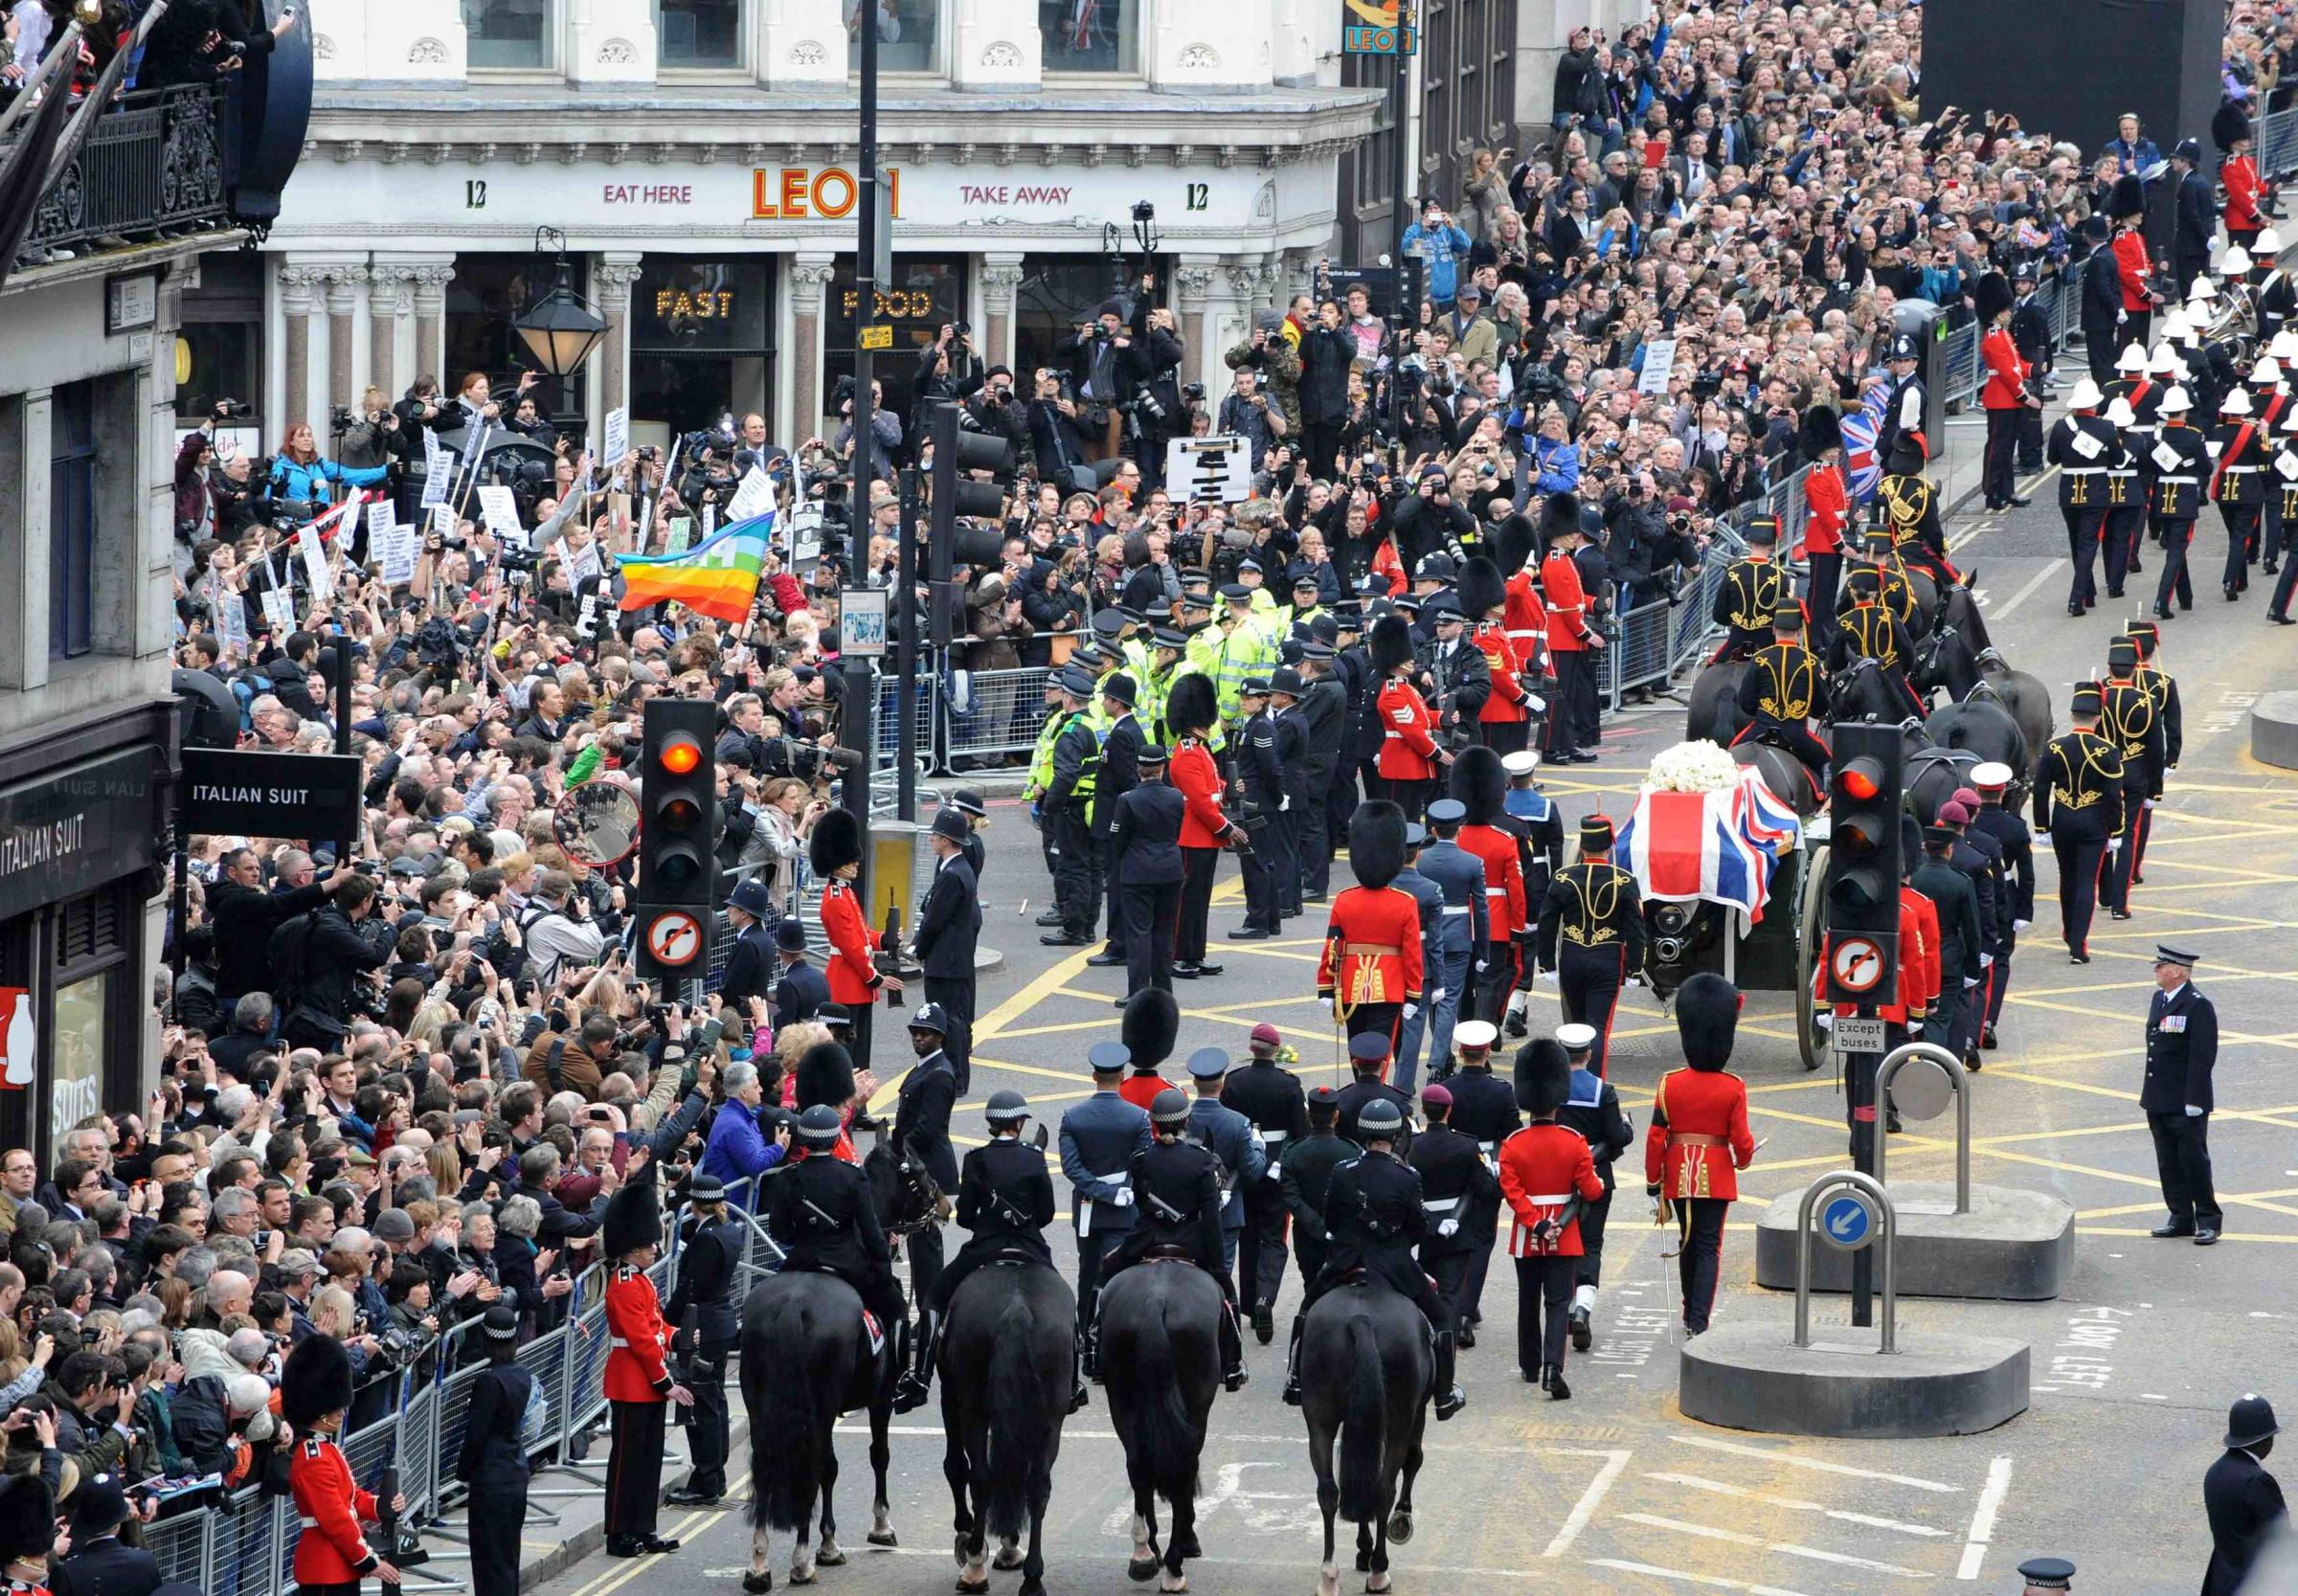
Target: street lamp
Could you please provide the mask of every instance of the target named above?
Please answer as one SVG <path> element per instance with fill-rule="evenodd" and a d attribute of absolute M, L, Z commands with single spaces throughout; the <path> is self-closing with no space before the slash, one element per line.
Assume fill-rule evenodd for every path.
<path fill-rule="evenodd" d="M 578 370 L 607 331 L 605 323 L 573 291 L 563 234 L 552 227 L 541 227 L 536 231 L 534 252 L 539 257 L 544 251 L 547 236 L 555 255 L 556 281 L 553 286 L 511 322 L 536 369 L 555 379 L 567 379 Z"/>

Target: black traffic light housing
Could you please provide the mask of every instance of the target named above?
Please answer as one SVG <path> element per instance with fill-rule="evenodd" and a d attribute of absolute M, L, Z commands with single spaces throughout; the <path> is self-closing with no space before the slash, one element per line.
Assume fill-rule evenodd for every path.
<path fill-rule="evenodd" d="M 642 763 L 639 904 L 634 915 L 638 967 L 642 976 L 663 980 L 702 978 L 706 973 L 715 882 L 716 804 L 714 764 L 716 705 L 710 700 L 656 699 L 645 704 Z"/>
<path fill-rule="evenodd" d="M 1823 895 L 1828 955 L 1826 994 L 1831 1002 L 1874 1005 L 1897 1000 L 1897 946 L 1903 858 L 1902 824 L 1904 749 L 1898 726 L 1845 722 L 1835 726 L 1829 790 L 1830 829 L 1828 865 Z"/>
<path fill-rule="evenodd" d="M 956 596 L 952 590 L 952 570 L 956 564 L 978 568 L 997 564 L 1003 546 L 1003 534 L 997 524 L 987 528 L 959 527 L 959 517 L 1000 523 L 1016 463 L 1010 445 L 1000 437 L 961 430 L 956 404 L 935 404 L 931 419 L 933 449 L 929 534 L 929 578 L 935 595 L 933 638 L 936 647 L 950 643 L 956 617 Z M 975 481 L 969 473 L 990 472 L 992 482 Z"/>

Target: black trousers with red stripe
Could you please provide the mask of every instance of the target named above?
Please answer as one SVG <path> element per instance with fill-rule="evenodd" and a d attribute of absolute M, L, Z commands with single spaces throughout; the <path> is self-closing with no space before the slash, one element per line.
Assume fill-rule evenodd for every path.
<path fill-rule="evenodd" d="M 1678 1272 L 1682 1295 L 1682 1319 L 1689 1333 L 1698 1334 L 1707 1331 L 1720 1277 L 1720 1262 L 1728 1200 L 1710 1198 L 1677 1199 L 1675 1205 L 1679 1230 Z"/>
<path fill-rule="evenodd" d="M 2053 831 L 2051 841 L 2058 866 L 2062 935 L 2071 953 L 2086 955 L 2088 933 L 2097 909 L 2101 869 L 2106 852 L 2106 838 Z"/>
<path fill-rule="evenodd" d="M 1566 1021 L 1589 1024 L 1597 1033 L 1589 1067 L 1600 1078 L 1605 1076 L 1610 1035 L 1619 995 L 1627 974 L 1625 946 L 1589 947 L 1566 941 L 1559 947 L 1559 981 Z"/>
<path fill-rule="evenodd" d="M 611 1447 L 605 1491 L 605 1534 L 611 1541 L 644 1540 L 656 1534 L 665 1445 L 666 1402 L 659 1399 L 651 1402 L 610 1402 Z"/>

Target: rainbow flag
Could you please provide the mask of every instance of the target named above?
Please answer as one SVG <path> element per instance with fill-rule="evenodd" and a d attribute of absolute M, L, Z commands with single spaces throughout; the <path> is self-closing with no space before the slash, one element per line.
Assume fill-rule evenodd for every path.
<path fill-rule="evenodd" d="M 754 518 L 728 525 L 704 543 L 677 555 L 621 557 L 618 564 L 627 586 L 620 607 L 626 612 L 670 601 L 734 625 L 741 625 L 750 616 L 774 522 L 772 511 Z"/>

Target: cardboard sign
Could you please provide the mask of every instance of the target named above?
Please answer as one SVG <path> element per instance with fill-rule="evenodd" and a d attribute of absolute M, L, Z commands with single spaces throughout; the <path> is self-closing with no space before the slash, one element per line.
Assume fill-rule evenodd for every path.
<path fill-rule="evenodd" d="M 427 507 L 449 504 L 452 484 L 457 468 L 458 458 L 455 452 L 441 447 L 430 461 L 429 470 L 419 501 L 420 506 Z"/>
<path fill-rule="evenodd" d="M 685 515 L 669 518 L 663 552 L 666 554 L 675 554 L 683 552 L 691 546 L 693 519 Z"/>
<path fill-rule="evenodd" d="M 292 594 L 288 589 L 274 587 L 263 590 L 259 596 L 262 614 L 277 641 L 297 629 L 297 618 Z M 244 612 L 241 608 L 238 618 L 244 623 Z"/>
<path fill-rule="evenodd" d="M 395 506 L 389 498 L 372 500 L 367 505 L 365 514 L 368 543 L 372 551 L 380 537 L 395 524 Z"/>
<path fill-rule="evenodd" d="M 844 659 L 874 659 L 884 657 L 887 651 L 888 632 L 887 590 L 882 589 L 844 589 L 841 594 L 840 631 L 840 652 Z"/>
<path fill-rule="evenodd" d="M 1647 342 L 1637 388 L 1638 393 L 1665 395 L 1673 373 L 1678 344 L 1675 338 L 1660 338 Z"/>
<path fill-rule="evenodd" d="M 513 489 L 505 485 L 490 484 L 477 487 L 476 494 L 482 516 L 489 531 L 499 539 L 507 539 L 521 531 L 522 528 Z"/>
<path fill-rule="evenodd" d="M 404 586 L 412 583 L 415 577 L 417 555 L 417 541 L 415 529 L 412 526 L 394 524 L 384 529 L 382 536 L 374 541 L 380 578 L 388 586 Z"/>
<path fill-rule="evenodd" d="M 771 473 L 755 467 L 741 479 L 728 506 L 727 515 L 731 524 L 755 518 L 772 507 L 774 497 L 774 483 Z"/>
<path fill-rule="evenodd" d="M 215 633 L 219 645 L 227 657 L 235 656 L 243 661 L 251 656 L 251 642 L 244 606 L 237 593 L 227 593 L 213 606 Z"/>
<path fill-rule="evenodd" d="M 609 411 L 604 418 L 602 459 L 610 467 L 622 460 L 629 451 L 628 417 L 626 409 L 619 408 Z"/>
<path fill-rule="evenodd" d="M 295 547 L 305 567 L 308 586 L 315 601 L 323 602 L 331 597 L 334 590 L 333 574 L 321 535 L 316 525 L 308 525 L 298 529 L 294 535 Z"/>

